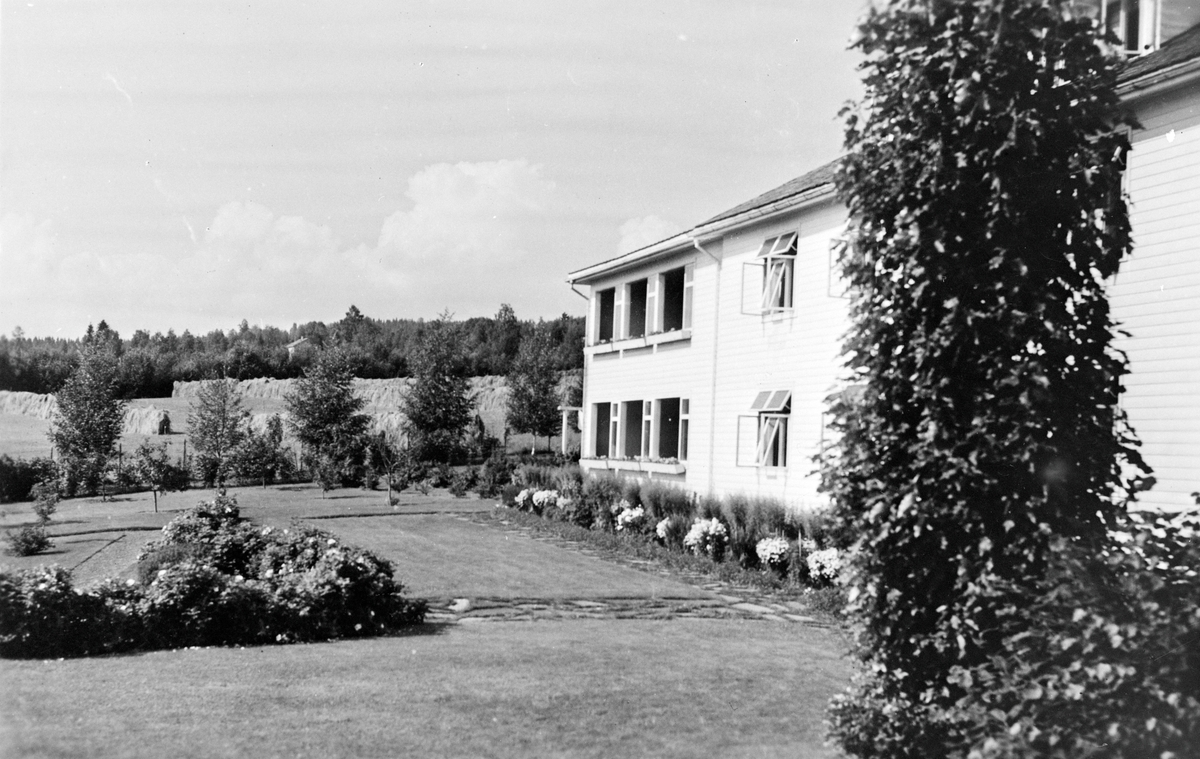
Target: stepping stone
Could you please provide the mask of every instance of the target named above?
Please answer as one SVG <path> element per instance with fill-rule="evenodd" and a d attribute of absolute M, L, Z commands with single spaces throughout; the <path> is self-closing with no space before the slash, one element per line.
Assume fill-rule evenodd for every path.
<path fill-rule="evenodd" d="M 790 609 L 797 612 L 804 611 L 806 607 L 803 603 L 796 601 L 786 601 L 785 604 Z"/>
<path fill-rule="evenodd" d="M 471 610 L 472 606 L 471 601 L 465 597 L 456 599 L 447 607 L 450 611 L 461 614 Z"/>
<path fill-rule="evenodd" d="M 794 614 L 787 614 L 783 616 L 785 616 L 789 619 L 795 622 L 808 623 L 813 623 L 817 621 L 816 619 L 812 617 Z"/>
<path fill-rule="evenodd" d="M 771 603 L 770 606 L 774 609 L 780 612 L 786 613 L 792 610 L 790 608 L 782 604 L 775 603 Z"/>
<path fill-rule="evenodd" d="M 569 602 L 576 606 L 587 608 L 608 608 L 607 604 L 592 601 L 580 600 L 574 600 Z"/>
<path fill-rule="evenodd" d="M 740 597 L 721 594 L 718 594 L 718 598 L 727 603 L 732 604 L 737 604 L 742 602 L 744 600 Z"/>
<path fill-rule="evenodd" d="M 768 607 L 750 603 L 734 603 L 730 608 L 761 614 L 771 614 L 775 611 Z"/>
<path fill-rule="evenodd" d="M 764 614 L 761 618 L 768 620 L 780 622 L 787 622 L 788 620 L 780 616 L 773 614 Z"/>

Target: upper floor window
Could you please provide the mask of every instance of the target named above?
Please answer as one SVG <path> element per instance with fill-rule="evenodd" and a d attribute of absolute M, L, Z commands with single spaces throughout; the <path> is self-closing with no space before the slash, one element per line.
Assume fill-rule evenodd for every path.
<path fill-rule="evenodd" d="M 1165 42 L 1200 23 L 1200 5 L 1192 0 L 1076 0 L 1072 4 L 1075 10 L 1099 20 L 1104 29 L 1122 41 L 1125 52 L 1130 55 L 1141 55 L 1156 50 Z"/>
<path fill-rule="evenodd" d="M 692 325 L 693 263 L 594 292 L 593 296 L 590 341 L 592 345 L 628 338 L 638 338 L 656 334 L 690 330 Z M 686 339 L 686 334 L 666 339 Z"/>
<path fill-rule="evenodd" d="M 659 322 L 662 332 L 666 332 L 691 328 L 692 296 L 692 278 L 693 270 L 691 265 L 682 267 L 665 272 L 659 276 L 659 286 L 662 307 Z"/>
<path fill-rule="evenodd" d="M 795 266 L 798 233 L 792 232 L 780 236 L 767 239 L 759 250 L 758 258 L 764 267 L 761 309 L 763 313 L 773 313 L 793 309 L 793 299 Z"/>
<path fill-rule="evenodd" d="M 630 283 L 626 286 L 627 294 L 626 301 L 628 305 L 628 327 L 626 337 L 643 337 L 647 332 L 647 302 L 648 282 L 645 278 Z"/>
<path fill-rule="evenodd" d="M 615 318 L 616 314 L 615 303 L 615 287 L 597 292 L 595 299 L 595 316 L 596 324 L 594 342 L 604 342 L 613 340 L 616 333 Z"/>

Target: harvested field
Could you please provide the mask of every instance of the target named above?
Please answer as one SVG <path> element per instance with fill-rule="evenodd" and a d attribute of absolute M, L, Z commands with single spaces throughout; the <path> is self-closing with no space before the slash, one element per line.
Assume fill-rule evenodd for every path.
<path fill-rule="evenodd" d="M 188 430 L 187 416 L 200 382 L 176 382 L 171 398 L 134 399 L 126 410 L 121 443 L 129 451 L 149 436 L 157 442 L 167 442 L 173 453 L 181 453 L 184 436 Z M 54 396 L 0 390 L 0 453 L 22 458 L 49 455 L 50 449 L 46 436 L 55 405 Z M 399 409 L 412 381 L 408 379 L 356 380 L 355 389 L 366 402 L 366 412 L 373 418 L 373 429 L 401 435 L 406 420 Z M 263 431 L 270 416 L 276 414 L 286 417 L 285 398 L 292 385 L 292 380 L 255 379 L 237 382 L 244 406 L 250 413 L 252 428 Z M 507 388 L 503 377 L 471 378 L 471 390 L 475 398 L 477 412 L 488 434 L 505 440 Z M 507 438 L 509 451 L 528 451 L 534 442 L 530 435 L 509 434 Z M 172 435 L 158 436 L 163 420 L 168 420 Z M 569 433 L 568 445 L 579 447 L 579 433 Z M 549 442 L 556 451 L 561 441 L 556 437 Z M 541 437 L 537 443 L 544 449 L 548 442 Z"/>

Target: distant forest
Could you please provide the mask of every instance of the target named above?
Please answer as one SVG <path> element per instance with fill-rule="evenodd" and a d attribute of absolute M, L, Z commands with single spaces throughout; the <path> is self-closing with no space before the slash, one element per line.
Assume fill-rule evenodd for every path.
<path fill-rule="evenodd" d="M 344 318 L 336 323 L 311 322 L 286 329 L 250 326 L 244 319 L 239 328 L 200 335 L 137 331 L 125 339 L 103 321 L 78 339 L 26 337 L 18 327 L 12 336 L 0 336 L 0 390 L 53 393 L 61 386 L 77 364 L 80 347 L 94 341 L 110 350 L 117 359 L 120 394 L 125 398 L 170 397 L 174 382 L 216 378 L 247 379 L 267 377 L 281 379 L 299 377 L 323 347 L 337 345 L 349 354 L 359 378 L 392 378 L 409 376 L 409 358 L 432 323 L 423 319 L 378 320 L 365 316 L 352 305 Z M 539 328 L 548 330 L 554 347 L 554 366 L 558 371 L 583 368 L 584 318 L 565 315 L 550 321 L 519 320 L 506 303 L 493 318 L 480 317 L 448 322 L 458 339 L 461 369 L 466 376 L 507 375 L 523 339 Z M 303 342 L 289 350 L 288 345 L 304 338 Z"/>

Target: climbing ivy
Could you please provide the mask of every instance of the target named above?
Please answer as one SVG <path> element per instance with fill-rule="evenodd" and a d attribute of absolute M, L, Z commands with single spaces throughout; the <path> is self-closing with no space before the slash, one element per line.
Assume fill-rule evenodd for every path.
<path fill-rule="evenodd" d="M 903 720 L 908 704 L 953 704 L 967 693 L 963 685 L 946 679 L 953 667 L 971 667 L 997 653 L 1004 638 L 997 619 L 1010 613 L 1015 594 L 1044 581 L 1055 538 L 1098 553 L 1125 508 L 1128 475 L 1143 466 L 1118 404 L 1126 358 L 1112 347 L 1114 327 L 1104 289 L 1132 245 L 1120 180 L 1129 146 L 1115 90 L 1118 61 L 1092 21 L 1061 0 L 893 0 L 874 4 L 860 24 L 855 47 L 864 54 L 865 98 L 846 112 L 846 154 L 836 182 L 852 219 L 839 263 L 852 289 L 852 328 L 843 346 L 847 369 L 862 393 L 844 394 L 831 407 L 840 439 L 822 470 L 843 540 L 853 543 L 850 609 L 861 627 L 857 645 L 867 673 L 853 696 L 834 707 L 834 731 L 846 749 L 861 756 L 933 756 L 944 750 L 953 727 L 933 720 Z"/>

